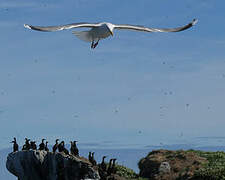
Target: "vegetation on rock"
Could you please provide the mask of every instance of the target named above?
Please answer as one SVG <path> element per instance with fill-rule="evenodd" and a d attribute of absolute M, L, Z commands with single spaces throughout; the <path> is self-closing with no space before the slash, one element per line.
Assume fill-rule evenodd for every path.
<path fill-rule="evenodd" d="M 189 150 L 189 152 L 193 152 L 197 154 L 202 157 L 206 158 L 208 160 L 207 163 L 204 164 L 203 167 L 197 170 L 196 171 L 193 179 L 197 179 L 212 180 L 225 180 L 225 152 L 218 151 L 216 152 L 207 152 L 201 151 Z"/>
<path fill-rule="evenodd" d="M 145 178 L 139 177 L 139 175 L 133 171 L 133 170 L 124 166 L 117 164 L 116 165 L 116 173 L 119 177 L 129 180 L 148 180 Z"/>
<path fill-rule="evenodd" d="M 117 163 L 116 168 L 116 174 L 118 174 L 118 175 L 127 179 L 134 179 L 138 177 L 138 173 L 137 175 L 133 170 L 121 165 L 118 165 Z"/>
<path fill-rule="evenodd" d="M 205 180 L 225 180 L 225 152 L 208 152 L 192 150 L 185 151 L 181 150 L 174 151 L 164 150 L 156 150 L 149 153 L 146 157 L 141 159 L 139 163 L 140 172 L 140 176 L 148 178 L 157 180 L 161 179 L 170 180 L 200 180 L 204 179 Z M 170 164 L 171 168 L 170 172 L 165 173 L 159 172 L 159 167 L 162 162 L 167 162 Z"/>

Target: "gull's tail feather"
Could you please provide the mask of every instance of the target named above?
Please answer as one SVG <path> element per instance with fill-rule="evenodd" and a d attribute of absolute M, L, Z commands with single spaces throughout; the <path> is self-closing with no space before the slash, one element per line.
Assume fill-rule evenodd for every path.
<path fill-rule="evenodd" d="M 88 42 L 92 42 L 93 40 L 92 36 L 90 31 L 73 31 L 71 32 L 75 35 L 81 40 Z"/>

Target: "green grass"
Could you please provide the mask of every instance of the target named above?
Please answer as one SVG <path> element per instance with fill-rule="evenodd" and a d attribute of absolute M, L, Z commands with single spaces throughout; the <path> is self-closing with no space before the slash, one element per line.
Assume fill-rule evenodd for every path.
<path fill-rule="evenodd" d="M 201 157 L 207 158 L 208 162 L 209 163 L 205 163 L 202 168 L 196 171 L 195 176 L 197 178 L 198 178 L 206 180 L 225 180 L 225 152 L 217 151 L 219 152 L 208 152 L 200 151 L 190 150 L 188 151 L 193 152 L 197 154 Z"/>
<path fill-rule="evenodd" d="M 121 165 L 118 165 L 117 163 L 116 167 L 116 171 L 117 169 L 116 174 L 117 174 L 122 177 L 126 178 L 127 179 L 136 179 L 138 176 L 138 174 L 137 174 L 131 169 Z"/>
<path fill-rule="evenodd" d="M 147 180 L 149 179 L 138 177 L 140 176 L 131 169 L 121 165 L 117 164 L 116 165 L 116 174 L 120 176 L 129 180 Z"/>

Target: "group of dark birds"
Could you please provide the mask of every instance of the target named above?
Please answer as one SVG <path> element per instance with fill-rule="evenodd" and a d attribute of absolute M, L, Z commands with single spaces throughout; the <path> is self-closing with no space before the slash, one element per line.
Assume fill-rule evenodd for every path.
<path fill-rule="evenodd" d="M 25 143 L 22 148 L 22 151 L 31 150 L 40 150 L 49 151 L 48 145 L 48 141 L 44 141 L 47 139 L 42 139 L 40 145 L 39 143 L 39 148 L 37 148 L 36 141 L 30 141 L 30 139 L 26 138 L 25 139 Z M 65 148 L 65 143 L 66 142 L 62 141 L 59 143 L 58 144 L 59 139 L 56 139 L 55 144 L 52 148 L 52 152 L 55 153 L 58 149 L 58 152 L 63 152 L 67 155 L 69 155 L 69 151 Z M 77 141 L 71 141 L 70 154 L 75 156 L 79 156 L 79 151 L 76 144 Z M 13 152 L 19 151 L 19 144 L 18 146 L 15 136 L 14 139 L 11 143 L 13 143 Z"/>
<path fill-rule="evenodd" d="M 89 152 L 88 159 L 93 166 L 98 166 L 100 176 L 101 176 L 103 180 L 105 176 L 106 177 L 112 174 L 115 174 L 116 172 L 116 163 L 115 163 L 117 159 L 110 159 L 108 164 L 105 162 L 105 158 L 108 156 L 103 156 L 102 159 L 101 163 L 97 164 L 97 163 L 94 157 L 95 152 Z M 70 150 L 70 154 L 69 152 L 65 147 L 65 142 L 63 141 L 62 140 L 59 144 L 59 139 L 56 139 L 55 142 L 54 146 L 52 148 L 52 152 L 55 153 L 56 153 L 58 149 L 58 152 L 63 152 L 67 155 L 71 154 L 72 155 L 80 157 L 79 156 L 79 151 L 76 144 L 78 142 L 76 141 L 70 141 L 71 145 Z M 48 141 L 44 141 L 47 139 L 42 139 L 38 149 L 37 148 L 36 141 L 31 141 L 30 139 L 26 138 L 25 139 L 25 143 L 22 148 L 22 151 L 35 150 L 40 150 L 49 151 L 48 145 Z M 13 152 L 15 152 L 19 151 L 19 144 L 18 146 L 15 136 L 14 139 L 11 143 L 13 143 Z"/>
<path fill-rule="evenodd" d="M 115 157 L 114 159 L 110 159 L 110 160 L 107 167 L 107 163 L 105 162 L 105 158 L 108 156 L 103 156 L 102 159 L 101 163 L 99 164 L 98 165 L 94 157 L 94 152 L 89 152 L 88 158 L 92 165 L 94 166 L 98 166 L 99 174 L 101 178 L 102 179 L 104 180 L 106 177 L 112 174 L 115 174 L 116 172 L 116 163 L 115 163 L 117 159 Z"/>

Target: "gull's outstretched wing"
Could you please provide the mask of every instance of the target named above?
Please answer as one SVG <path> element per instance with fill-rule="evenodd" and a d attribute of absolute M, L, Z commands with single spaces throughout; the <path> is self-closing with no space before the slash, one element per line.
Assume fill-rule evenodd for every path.
<path fill-rule="evenodd" d="M 76 31 L 72 31 L 73 34 L 77 36 L 80 40 L 82 40 L 86 42 L 92 42 L 93 40 L 92 33 L 89 31 L 78 31 L 80 32 Z"/>
<path fill-rule="evenodd" d="M 76 28 L 91 28 L 100 26 L 100 24 L 98 23 L 87 23 L 84 22 L 80 23 L 76 23 L 64 25 L 56 26 L 35 26 L 24 24 L 25 29 L 26 28 L 35 30 L 40 31 L 47 31 L 45 32 L 57 31 L 69 29 Z"/>
<path fill-rule="evenodd" d="M 133 25 L 120 24 L 120 25 L 115 24 L 114 27 L 116 29 L 122 29 L 133 30 L 137 31 L 154 32 L 177 32 L 185 30 L 191 27 L 197 23 L 197 19 L 194 19 L 192 22 L 184 26 L 175 28 L 148 28 L 143 26 Z"/>

